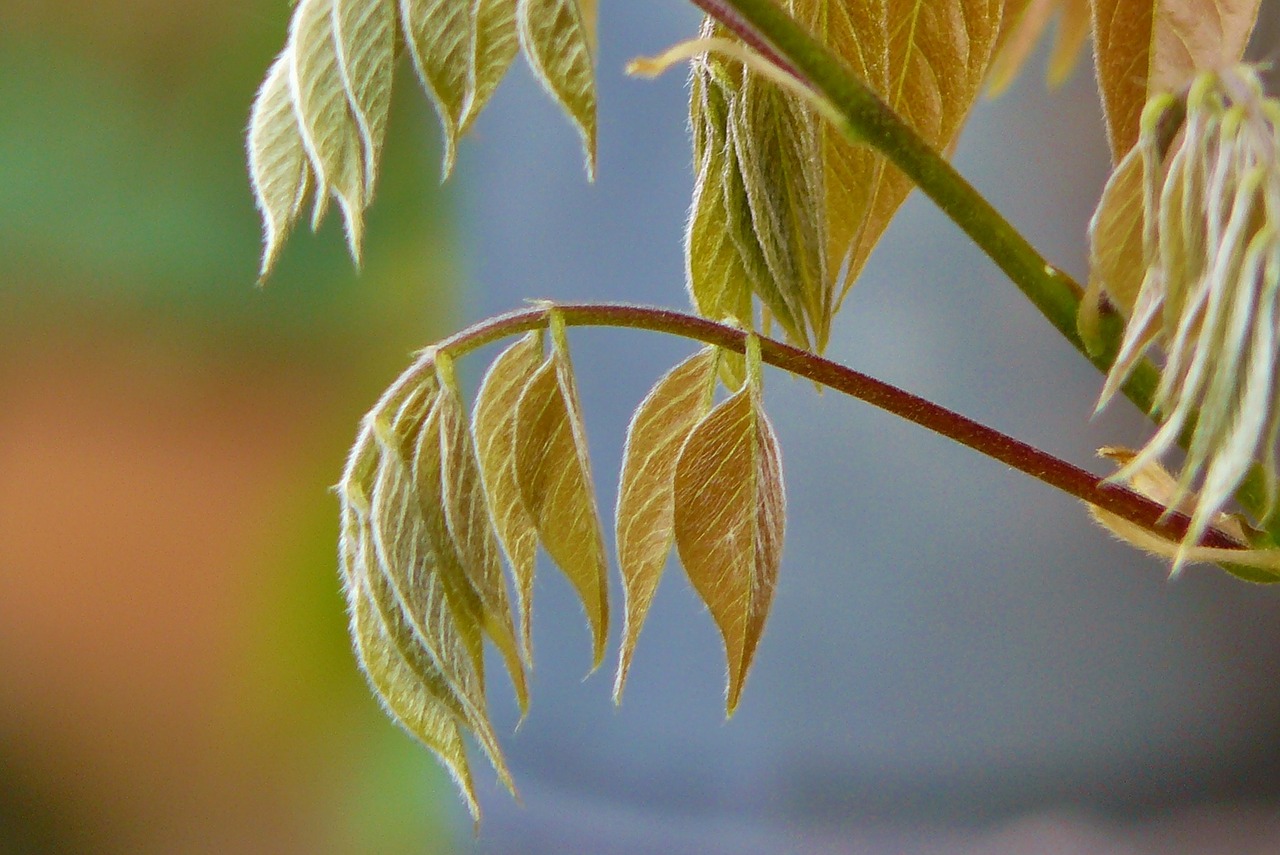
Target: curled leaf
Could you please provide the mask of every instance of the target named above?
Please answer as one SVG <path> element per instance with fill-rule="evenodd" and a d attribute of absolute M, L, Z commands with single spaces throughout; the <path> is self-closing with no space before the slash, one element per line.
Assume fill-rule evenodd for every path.
<path fill-rule="evenodd" d="M 637 409 L 628 428 L 616 514 L 617 547 L 625 598 L 625 620 L 614 692 L 615 702 L 619 702 L 637 640 L 674 541 L 674 484 L 677 456 L 695 425 L 707 414 L 714 389 L 717 355 L 715 348 L 705 348 L 667 373 L 661 378 Z"/>
<path fill-rule="evenodd" d="M 534 74 L 575 124 L 583 140 L 588 176 L 594 176 L 596 157 L 596 102 L 594 72 L 596 45 L 596 0 L 518 0 L 517 15 L 520 41 Z"/>
<path fill-rule="evenodd" d="M 685 442 L 676 463 L 674 490 L 674 527 L 676 547 L 692 585 L 708 607 L 723 637 L 728 665 L 727 712 L 733 714 L 768 614 L 779 569 L 785 518 L 785 499 L 778 442 L 760 401 L 758 339 L 749 338 L 748 383 L 716 407 L 695 426 Z"/>
<path fill-rule="evenodd" d="M 483 379 L 473 411 L 472 426 L 480 472 L 496 533 L 512 569 L 520 618 L 521 636 L 526 660 L 531 661 L 531 607 L 538 535 L 534 522 L 523 506 L 515 468 L 515 437 L 516 405 L 521 393 L 541 364 L 543 350 L 540 335 L 535 332 L 527 335 L 509 347 L 494 360 Z"/>
<path fill-rule="evenodd" d="M 593 636 L 593 670 L 603 661 L 608 624 L 607 569 L 603 539 L 589 466 L 586 439 L 563 331 L 553 328 L 554 351 L 526 383 L 517 401 L 515 428 L 515 474 L 524 508 L 534 523 L 543 546 L 574 587 L 583 604 Z"/>

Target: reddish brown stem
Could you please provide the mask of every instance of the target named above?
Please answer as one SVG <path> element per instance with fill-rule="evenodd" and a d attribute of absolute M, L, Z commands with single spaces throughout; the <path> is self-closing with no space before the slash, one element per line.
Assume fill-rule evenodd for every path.
<path fill-rule="evenodd" d="M 1121 485 L 1108 482 L 1068 462 L 928 400 L 807 351 L 761 336 L 761 351 L 763 362 L 863 401 L 951 439 L 1093 505 L 1139 525 L 1175 542 L 1185 537 L 1189 520 L 1184 514 L 1175 513 Z M 464 352 L 517 333 L 546 327 L 549 313 L 558 312 L 568 326 L 607 326 L 646 329 L 677 335 L 738 352 L 745 352 L 745 331 L 682 312 L 653 307 L 611 304 L 566 304 L 531 308 L 487 319 L 436 344 L 437 349 Z M 1199 541 L 1201 546 L 1230 549 L 1242 546 L 1213 528 Z"/>

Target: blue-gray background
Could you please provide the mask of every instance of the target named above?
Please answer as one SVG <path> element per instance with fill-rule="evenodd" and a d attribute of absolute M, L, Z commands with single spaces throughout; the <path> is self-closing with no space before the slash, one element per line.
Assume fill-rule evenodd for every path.
<path fill-rule="evenodd" d="M 475 852 L 688 852 L 891 851 L 932 841 L 946 848 L 1027 817 L 1074 815 L 1082 827 L 1273 793 L 1278 754 L 1280 602 L 1275 594 L 1196 567 L 1170 583 L 1162 564 L 1140 557 L 1091 524 L 1079 504 L 998 464 L 863 405 L 777 374 L 767 381 L 767 402 L 783 446 L 789 509 L 786 549 L 773 611 L 737 715 L 724 721 L 722 653 L 714 625 L 673 563 L 643 633 L 623 706 L 611 708 L 609 665 L 588 680 L 587 630 L 567 584 L 544 568 L 536 589 L 534 701 L 529 719 L 505 741 L 523 806 L 488 785 L 481 791 L 486 818 Z M 575 135 L 522 68 L 505 84 L 459 157 L 470 319 L 512 308 L 528 297 L 684 305 L 681 235 L 691 186 L 683 73 L 675 70 L 654 83 L 626 79 L 624 61 L 690 36 L 698 20 L 685 3 L 608 4 L 601 15 L 599 178 L 586 184 Z M 834 331 L 831 356 L 1100 472 L 1092 451 L 1102 444 L 1141 444 L 1147 425 L 1125 402 L 1089 422 L 1100 380 L 969 241 L 918 195 L 893 223 L 849 299 Z M 976 108 L 955 157 L 960 170 L 1051 258 L 1079 278 L 1085 275 L 1085 227 L 1109 166 L 1087 55 L 1068 84 L 1046 98 L 1039 57 L 1009 94 Z M 603 509 L 612 505 L 625 419 L 657 376 L 692 348 L 651 334 L 574 330 L 572 338 Z M 515 725 L 507 686 L 494 685 L 492 704 L 500 732 Z"/>

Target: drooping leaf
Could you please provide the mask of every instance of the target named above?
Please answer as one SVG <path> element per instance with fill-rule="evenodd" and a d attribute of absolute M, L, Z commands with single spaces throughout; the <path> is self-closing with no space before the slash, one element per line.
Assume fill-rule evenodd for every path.
<path fill-rule="evenodd" d="M 395 27 L 394 0 L 334 0 L 333 15 L 334 42 L 338 63 L 350 109 L 360 136 L 364 171 L 364 191 L 362 203 L 366 207 L 372 199 L 380 155 L 385 134 L 393 74 Z"/>
<path fill-rule="evenodd" d="M 1100 296 L 1105 293 L 1109 301 L 1127 317 L 1131 314 L 1145 273 L 1143 242 L 1143 163 L 1139 152 L 1135 149 L 1130 151 L 1110 176 L 1089 226 L 1090 250 L 1089 288 L 1080 313 L 1080 331 L 1085 342 L 1095 351 L 1101 344 L 1097 327 Z"/>
<path fill-rule="evenodd" d="M 715 383 L 717 350 L 707 347 L 664 375 L 636 410 L 628 430 L 620 481 L 616 518 L 617 547 L 625 597 L 625 620 L 614 692 L 615 702 L 619 702 L 637 640 L 674 541 L 674 482 L 677 457 L 691 430 L 708 412 Z"/>
<path fill-rule="evenodd" d="M 399 642 L 401 653 L 436 697 L 456 704 L 458 717 L 473 731 L 505 785 L 512 786 L 486 711 L 483 680 L 475 655 L 474 628 L 459 624 L 468 618 L 465 612 L 459 613 L 447 590 L 441 559 L 422 513 L 422 504 L 410 466 L 414 453 L 430 453 L 431 446 L 418 444 L 419 432 L 433 410 L 437 390 L 432 386 L 411 391 L 389 421 L 381 414 L 374 414 L 373 429 L 381 451 L 372 498 L 370 522 L 372 557 L 381 572 L 369 574 L 370 592 L 391 637 Z M 434 683 L 436 672 L 443 686 Z"/>
<path fill-rule="evenodd" d="M 456 718 L 427 688 L 410 669 L 387 634 L 366 591 L 361 591 L 355 600 L 351 618 L 351 632 L 361 665 L 371 685 L 390 717 L 419 740 L 438 757 L 455 781 L 473 819 L 479 821 L 480 813 L 465 749 Z"/>
<path fill-rule="evenodd" d="M 1186 87 L 1196 72 L 1235 64 L 1243 54 L 1256 19 L 1260 0 L 1093 0 L 1096 69 L 1105 110 L 1113 161 L 1117 164 L 1138 140 L 1142 112 L 1149 95 L 1161 92 L 1176 93 Z"/>
<path fill-rule="evenodd" d="M 521 636 L 526 660 L 531 662 L 531 607 L 538 535 L 534 522 L 524 508 L 515 469 L 515 433 L 516 405 L 521 393 L 541 364 L 543 347 L 540 335 L 534 331 L 509 347 L 494 360 L 483 379 L 474 408 L 472 422 L 478 462 L 496 533 L 512 569 L 520 618 Z"/>
<path fill-rule="evenodd" d="M 583 604 L 593 636 L 593 670 L 603 661 L 608 624 L 607 569 L 603 539 L 589 465 L 586 440 L 563 329 L 557 329 L 553 318 L 553 352 L 523 387 L 516 406 L 515 441 L 515 472 L 522 502 L 534 524 L 544 548 L 572 584 Z"/>
<path fill-rule="evenodd" d="M 286 51 L 275 60 L 254 102 L 250 120 L 247 143 L 251 183 L 262 219 L 264 232 L 260 279 L 265 278 L 275 264 L 284 241 L 298 218 L 310 184 L 311 170 L 302 144 L 289 86 L 291 59 Z"/>
<path fill-rule="evenodd" d="M 701 420 L 687 437 L 676 463 L 673 514 L 676 548 L 692 585 L 707 605 L 724 639 L 728 668 L 727 713 L 733 714 L 768 614 L 779 568 L 785 519 L 785 498 L 778 444 L 771 425 L 761 406 L 758 340 L 752 336 L 748 353 L 748 382 Z"/>
<path fill-rule="evenodd" d="M 594 75 L 597 12 L 596 0 L 518 0 L 517 13 L 520 40 L 529 63 L 537 78 L 559 103 L 576 126 L 582 138 L 588 175 L 594 176 L 596 157 L 596 101 Z"/>
<path fill-rule="evenodd" d="M 474 16 L 468 101 L 461 122 L 461 131 L 465 131 L 482 110 L 519 51 L 514 0 L 473 0 L 473 12 Z"/>
<path fill-rule="evenodd" d="M 988 79 L 988 92 L 993 97 L 1004 91 L 1013 81 L 1040 40 L 1051 19 L 1057 16 L 1057 31 L 1048 67 L 1047 78 L 1050 85 L 1059 85 L 1067 78 L 1074 67 L 1082 46 L 1089 36 L 1092 22 L 1089 0 L 1030 0 L 1021 11 L 1006 6 L 1006 27 L 1001 36 L 999 49 L 990 69 Z"/>
<path fill-rule="evenodd" d="M 349 247 L 353 257 L 359 261 L 363 224 L 363 213 L 367 200 L 362 141 L 358 125 L 352 113 L 336 50 L 333 0 L 300 0 L 291 22 L 288 52 L 292 61 L 290 87 L 297 121 L 317 184 L 317 202 L 313 225 L 322 217 L 324 200 L 331 193 L 342 209 Z"/>
<path fill-rule="evenodd" d="M 441 453 L 439 470 L 442 483 L 441 506 L 454 552 L 467 581 L 475 592 L 481 609 L 483 629 L 502 653 L 522 710 L 527 710 L 528 694 L 524 670 L 512 618 L 500 556 L 500 548 L 490 520 L 489 509 L 468 421 L 450 369 L 441 373 L 442 390 L 437 404 Z M 443 353 L 437 360 L 438 369 L 449 363 Z"/>
<path fill-rule="evenodd" d="M 456 155 L 456 147 L 467 105 L 472 66 L 471 45 L 472 0 L 399 0 L 401 25 L 417 75 L 434 102 L 442 125 L 445 143 L 443 173 L 447 176 L 451 171 Z"/>

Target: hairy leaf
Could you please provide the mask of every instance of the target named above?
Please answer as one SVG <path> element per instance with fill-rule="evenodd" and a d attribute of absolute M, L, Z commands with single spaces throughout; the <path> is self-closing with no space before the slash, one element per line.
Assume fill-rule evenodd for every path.
<path fill-rule="evenodd" d="M 473 819 L 479 820 L 480 812 L 461 734 L 455 717 L 410 669 L 387 634 L 366 591 L 362 591 L 355 599 L 351 617 L 351 632 L 362 668 L 389 716 L 436 754 L 455 781 Z"/>
<path fill-rule="evenodd" d="M 625 597 L 625 620 L 614 692 L 615 702 L 619 701 L 637 640 L 674 541 L 674 482 L 677 457 L 694 426 L 707 414 L 714 389 L 717 355 L 715 348 L 705 348 L 667 373 L 650 392 L 634 413 L 627 435 L 616 514 L 617 547 Z"/>
<path fill-rule="evenodd" d="M 563 331 L 553 328 L 554 351 L 523 388 L 516 407 L 515 440 L 515 472 L 523 504 L 534 523 L 544 548 L 576 589 L 584 607 L 593 635 L 593 668 L 600 666 L 604 654 L 608 621 L 606 558 L 588 459 L 586 440 Z"/>
<path fill-rule="evenodd" d="M 1105 293 L 1112 304 L 1127 317 L 1132 312 L 1145 272 L 1143 241 L 1143 164 L 1138 149 L 1131 149 L 1110 176 L 1089 226 L 1090 250 L 1089 288 L 1081 308 L 1080 322 L 1082 337 L 1094 349 L 1100 342 L 1096 326 L 1101 294 Z"/>
<path fill-rule="evenodd" d="M 1113 160 L 1117 164 L 1138 140 L 1142 110 L 1149 96 L 1159 92 L 1177 92 L 1186 87 L 1197 70 L 1214 69 L 1235 63 L 1242 56 L 1257 16 L 1259 0 L 1093 0 L 1096 69 L 1103 99 Z"/>
<path fill-rule="evenodd" d="M 520 40 L 534 74 L 559 103 L 577 127 L 583 141 L 588 174 L 594 176 L 596 157 L 596 101 L 594 77 L 594 60 L 596 49 L 596 0 L 519 0 L 517 10 Z"/>
<path fill-rule="evenodd" d="M 417 75 L 435 104 L 444 131 L 445 149 L 443 170 L 445 175 L 450 174 L 455 159 L 457 142 L 467 105 L 472 64 L 471 39 L 472 0 L 399 0 L 401 23 Z"/>
<path fill-rule="evenodd" d="M 514 0 L 473 0 L 474 22 L 471 45 L 472 62 L 470 67 L 469 94 L 466 109 L 461 121 L 462 131 L 478 116 L 510 66 L 519 50 L 519 40 L 517 31 Z"/>
<path fill-rule="evenodd" d="M 275 264 L 284 241 L 298 218 L 310 184 L 311 170 L 302 144 L 289 86 L 291 58 L 287 51 L 275 60 L 255 100 L 250 120 L 247 144 L 251 182 L 257 205 L 263 220 L 264 234 L 260 278 L 265 278 Z"/>
<path fill-rule="evenodd" d="M 317 204 L 313 225 L 318 223 L 326 196 L 331 193 L 342 209 L 349 247 L 353 257 L 359 261 L 363 224 L 363 213 L 367 200 L 363 148 L 359 127 L 353 115 L 336 51 L 333 0 L 301 0 L 292 19 L 287 51 L 292 59 L 290 87 L 301 136 L 317 181 Z"/>
<path fill-rule="evenodd" d="M 1092 20 L 1089 0 L 1030 0 L 1020 12 L 1006 6 L 1006 26 L 1000 40 L 1000 47 L 989 71 L 988 90 L 992 96 L 1000 94 L 1011 84 L 1040 40 L 1051 19 L 1057 15 L 1057 32 L 1049 63 L 1047 77 L 1050 85 L 1057 85 L 1065 81 L 1074 67 L 1081 47 L 1090 35 Z"/>
<path fill-rule="evenodd" d="M 364 170 L 364 190 L 363 203 L 366 207 L 372 199 L 386 127 L 393 75 L 395 20 L 393 0 L 334 0 L 333 24 L 338 64 L 351 111 L 360 135 Z"/>
<path fill-rule="evenodd" d="M 528 693 L 499 554 L 500 549 L 490 521 L 489 510 L 468 421 L 450 369 L 447 379 L 442 376 L 442 390 L 437 404 L 440 440 L 441 505 L 454 551 L 466 579 L 478 598 L 484 630 L 502 653 L 522 710 L 528 710 Z M 437 362 L 438 368 L 447 364 L 447 357 L 440 355 Z"/>
<path fill-rule="evenodd" d="M 509 347 L 494 360 L 483 380 L 473 412 L 473 429 L 479 466 L 496 533 L 511 566 L 515 583 L 522 639 L 526 659 L 531 661 L 531 609 L 538 535 L 534 522 L 524 508 L 515 469 L 515 425 L 517 401 L 542 361 L 542 337 L 534 331 Z"/>
<path fill-rule="evenodd" d="M 728 666 L 727 712 L 731 715 L 738 703 L 745 678 L 767 618 L 780 563 L 785 515 L 785 500 L 778 443 L 760 402 L 758 341 L 750 339 L 757 351 L 748 357 L 748 384 L 713 409 L 690 433 L 676 463 L 674 490 L 674 532 L 679 555 L 693 586 L 708 607 L 723 636 Z"/>

